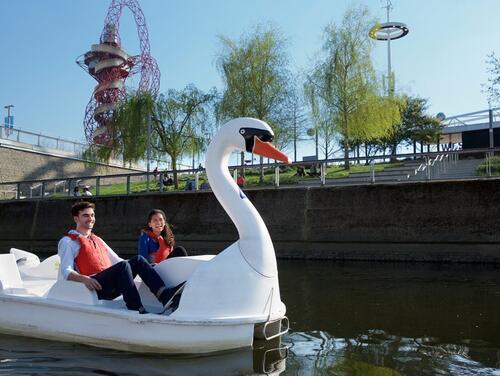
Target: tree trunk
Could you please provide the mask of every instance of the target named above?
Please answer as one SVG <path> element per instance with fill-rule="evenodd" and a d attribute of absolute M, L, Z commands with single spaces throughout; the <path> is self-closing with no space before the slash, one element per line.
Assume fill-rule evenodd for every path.
<path fill-rule="evenodd" d="M 172 162 L 172 168 L 174 172 L 173 173 L 174 186 L 177 191 L 178 188 L 178 184 L 177 167 L 177 159 L 175 158 L 171 158 Z"/>
<path fill-rule="evenodd" d="M 391 147 L 391 155 L 390 162 L 396 162 L 397 158 L 396 159 L 397 151 L 397 144 L 392 144 Z"/>
<path fill-rule="evenodd" d="M 349 154 L 349 144 L 347 140 L 344 140 L 344 168 L 349 171 L 350 171 Z"/>

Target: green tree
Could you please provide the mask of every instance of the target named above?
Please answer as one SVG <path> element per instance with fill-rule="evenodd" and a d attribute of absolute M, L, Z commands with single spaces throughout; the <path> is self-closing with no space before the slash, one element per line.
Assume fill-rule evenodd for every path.
<path fill-rule="evenodd" d="M 444 125 L 435 117 L 428 115 L 426 112 L 428 108 L 428 100 L 424 98 L 414 97 L 406 97 L 406 99 L 401 116 L 402 120 L 400 126 L 400 133 L 408 143 L 413 145 L 413 152 L 416 153 L 416 146 L 417 142 L 421 144 L 421 152 L 422 150 L 423 144 L 437 143 Z"/>
<path fill-rule="evenodd" d="M 165 153 L 169 155 L 172 165 L 172 169 L 177 169 L 179 159 L 187 153 L 191 154 L 203 150 L 206 146 L 207 136 L 210 132 L 211 122 L 207 121 L 210 117 L 211 105 L 216 95 L 215 88 L 208 93 L 204 93 L 193 85 L 189 85 L 181 91 L 170 89 L 164 96 L 163 94 L 157 99 L 155 110 L 153 117 L 153 132 L 155 139 L 154 148 L 160 153 Z M 175 188 L 178 188 L 178 183 L 177 174 L 174 172 L 174 182 Z"/>
<path fill-rule="evenodd" d="M 310 104 L 316 128 L 320 129 L 324 137 L 334 134 L 341 140 L 345 161 L 345 167 L 349 169 L 348 157 L 351 146 L 360 140 L 368 141 L 381 137 L 388 132 L 394 122 L 398 122 L 398 112 L 393 100 L 381 95 L 383 85 L 379 81 L 375 74 L 370 57 L 372 42 L 368 36 L 368 27 L 373 24 L 366 7 L 353 7 L 346 12 L 340 25 L 331 24 L 325 28 L 325 40 L 322 51 L 323 55 L 309 74 L 306 85 Z"/>
<path fill-rule="evenodd" d="M 288 57 L 285 50 L 286 42 L 279 32 L 271 27 L 265 28 L 257 27 L 254 31 L 236 41 L 221 35 L 222 50 L 218 57 L 217 66 L 224 84 L 223 92 L 217 108 L 217 116 L 220 121 L 224 121 L 237 117 L 254 117 L 267 122 L 273 128 L 275 135 L 275 141 L 278 146 L 291 143 L 290 132 L 293 123 L 284 121 L 289 116 L 287 102 L 290 89 L 289 83 L 290 73 L 288 69 Z"/>

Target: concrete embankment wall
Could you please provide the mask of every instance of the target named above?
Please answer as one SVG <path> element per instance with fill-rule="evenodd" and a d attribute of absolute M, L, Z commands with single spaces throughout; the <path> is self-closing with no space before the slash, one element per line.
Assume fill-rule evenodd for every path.
<path fill-rule="evenodd" d="M 279 258 L 316 258 L 353 260 L 489 262 L 500 264 L 500 180 L 480 180 L 474 181 L 394 184 L 343 187 L 291 188 L 247 190 L 247 195 L 266 221 Z M 236 229 L 211 192 L 158 194 L 94 198 L 97 206 L 95 231 L 122 255 L 135 254 L 136 238 L 150 208 L 163 208 L 174 228 L 178 243 L 185 246 L 192 253 L 216 253 L 237 239 Z M 7 252 L 11 246 L 39 252 L 55 253 L 58 239 L 73 225 L 69 212 L 73 200 L 57 200 L 0 202 L 0 252 Z"/>
<path fill-rule="evenodd" d="M 95 164 L 91 166 L 80 160 L 74 158 L 54 155 L 37 151 L 14 148 L 7 145 L 0 145 L 0 182 L 5 182 L 59 178 L 100 175 L 123 174 L 137 172 L 137 170 L 102 164 Z"/>

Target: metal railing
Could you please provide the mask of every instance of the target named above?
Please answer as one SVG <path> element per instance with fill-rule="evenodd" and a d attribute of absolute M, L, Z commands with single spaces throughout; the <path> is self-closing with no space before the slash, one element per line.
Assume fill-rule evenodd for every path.
<path fill-rule="evenodd" d="M 313 186 L 370 184 L 386 182 L 424 181 L 454 179 L 474 179 L 500 176 L 500 157 L 495 157 L 495 153 L 500 154 L 500 149 L 453 150 L 442 153 L 399 154 L 395 157 L 379 156 L 348 158 L 347 162 L 351 164 L 351 173 L 341 169 L 346 160 L 341 158 L 293 163 L 289 165 L 270 163 L 259 165 L 235 165 L 228 167 L 235 181 L 240 173 L 246 177 L 246 187 L 257 186 L 279 187 L 285 185 Z M 100 176 L 88 176 L 7 182 L 0 183 L 0 200 L 46 198 L 57 198 L 79 196 L 83 193 L 96 196 L 115 195 L 130 195 L 139 193 L 193 191 L 209 189 L 204 169 L 185 169 L 176 171 L 171 170 L 154 173 L 132 173 Z M 178 187 L 174 188 L 174 175 L 178 177 Z M 263 170 L 262 176 L 259 169 Z"/>
<path fill-rule="evenodd" d="M 0 139 L 14 141 L 18 143 L 23 143 L 36 146 L 42 148 L 46 148 L 73 153 L 80 156 L 88 146 L 87 144 L 81 142 L 69 140 L 64 138 L 50 136 L 39 133 L 23 130 L 19 128 L 8 128 L 4 126 L 0 126 Z"/>

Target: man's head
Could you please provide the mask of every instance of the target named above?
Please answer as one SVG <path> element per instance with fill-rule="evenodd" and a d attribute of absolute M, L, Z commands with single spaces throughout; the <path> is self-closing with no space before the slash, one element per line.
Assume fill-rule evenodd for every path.
<path fill-rule="evenodd" d="M 86 232 L 91 231 L 95 223 L 95 213 L 94 215 L 95 204 L 88 202 L 82 201 L 84 202 L 78 202 L 73 205 L 71 211 L 73 217 L 76 224 L 76 227 L 79 232 Z"/>

